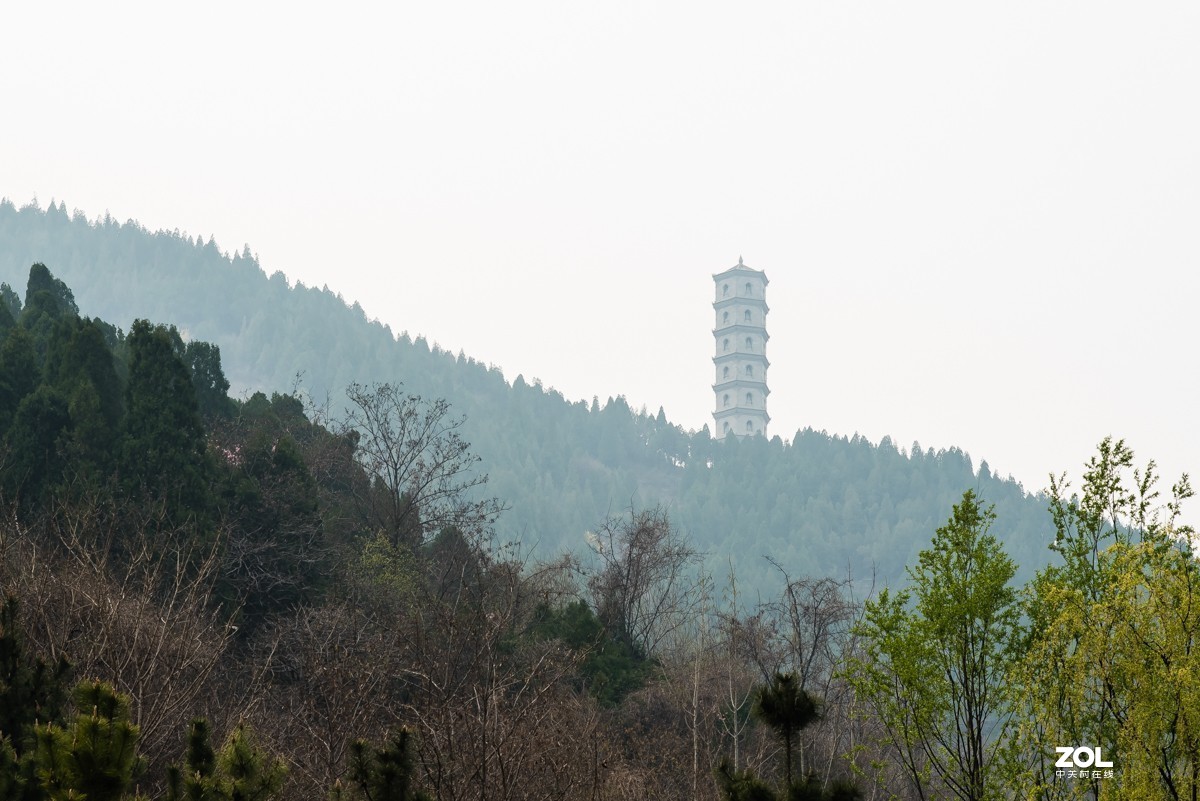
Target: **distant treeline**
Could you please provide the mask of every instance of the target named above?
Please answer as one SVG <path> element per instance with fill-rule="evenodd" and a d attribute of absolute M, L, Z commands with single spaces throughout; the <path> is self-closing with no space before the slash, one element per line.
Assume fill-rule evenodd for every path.
<path fill-rule="evenodd" d="M 770 557 L 793 573 L 851 576 L 895 584 L 903 581 L 903 565 L 928 543 L 930 534 L 965 489 L 973 489 L 998 509 L 995 532 L 1019 565 L 1018 577 L 1027 578 L 1046 560 L 1050 525 L 1045 501 L 955 449 L 939 451 L 805 430 L 790 439 L 714 444 L 706 430 L 687 432 L 658 414 L 631 409 L 621 396 L 570 403 L 558 392 L 517 376 L 510 384 L 498 368 L 441 350 L 421 336 L 398 335 L 327 289 L 289 285 L 280 272 L 267 278 L 248 248 L 229 255 L 213 241 L 174 232 L 149 232 L 136 223 L 69 215 L 62 203 L 43 209 L 0 202 L 0 279 L 19 286 L 31 262 L 44 262 L 75 291 L 81 310 L 128 327 L 134 318 L 173 322 L 184 336 L 219 345 L 234 394 L 299 389 L 315 401 L 343 408 L 350 383 L 399 382 L 418 395 L 447 399 L 465 421 L 461 433 L 480 456 L 493 492 L 511 507 L 496 525 L 502 538 L 520 542 L 540 554 L 581 547 L 585 532 L 607 517 L 633 507 L 662 504 L 714 565 L 732 560 L 747 587 L 779 587 L 780 573 L 762 557 Z"/>

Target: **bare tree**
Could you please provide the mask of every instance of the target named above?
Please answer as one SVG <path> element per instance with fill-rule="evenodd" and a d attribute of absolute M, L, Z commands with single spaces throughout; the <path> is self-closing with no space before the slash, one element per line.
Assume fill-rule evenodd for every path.
<path fill-rule="evenodd" d="M 114 546 L 113 521 L 131 522 L 133 514 L 121 514 L 89 497 L 72 503 L 62 503 L 26 527 L 13 517 L 6 521 L 0 570 L 0 594 L 16 593 L 23 599 L 29 640 L 47 657 L 65 656 L 73 663 L 76 676 L 104 680 L 132 698 L 132 720 L 140 729 L 140 751 L 150 767 L 148 775 L 158 776 L 169 760 L 177 757 L 177 739 L 192 717 L 206 712 L 218 667 L 231 649 L 233 630 L 214 601 L 213 592 L 219 572 L 218 543 L 215 539 L 206 547 L 187 547 L 167 524 L 164 508 L 144 507 L 144 518 Z"/>
<path fill-rule="evenodd" d="M 610 518 L 590 539 L 601 561 L 600 569 L 589 579 L 589 588 L 599 617 L 614 638 L 623 639 L 645 656 L 654 656 L 670 635 L 690 620 L 701 602 L 702 588 L 696 570 L 701 556 L 673 526 L 663 508 L 630 512 L 628 517 Z"/>
<path fill-rule="evenodd" d="M 417 749 L 428 787 L 437 799 L 541 799 L 586 797 L 595 778 L 588 757 L 597 723 L 594 702 L 573 690 L 569 680 L 576 672 L 583 655 L 571 652 L 556 641 L 542 641 L 524 636 L 538 601 L 562 581 L 556 574 L 570 564 L 551 565 L 530 574 L 520 560 L 504 561 L 455 535 L 442 535 L 426 566 L 428 574 L 422 596 L 396 624 L 405 653 L 397 662 L 398 698 L 406 720 L 418 734 Z"/>
<path fill-rule="evenodd" d="M 355 739 L 379 740 L 400 722 L 398 712 L 389 702 L 390 663 L 401 655 L 394 634 L 347 603 L 331 603 L 318 607 L 301 607 L 289 616 L 275 619 L 261 634 L 254 650 L 259 663 L 268 666 L 271 683 L 268 702 L 257 706 L 252 717 L 255 727 L 278 753 L 286 754 L 289 763 L 288 792 L 293 797 L 321 797 L 347 769 L 347 758 Z"/>
<path fill-rule="evenodd" d="M 370 478 L 370 485 L 361 494 L 362 509 L 372 525 L 384 532 L 394 544 L 420 545 L 432 533 L 451 527 L 467 532 L 478 532 L 488 527 L 503 509 L 498 499 L 477 497 L 487 481 L 487 476 L 474 470 L 479 461 L 459 432 L 464 420 L 451 416 L 447 400 L 429 400 L 404 392 L 402 385 L 384 383 L 367 386 L 353 383 L 346 392 L 353 405 L 344 422 L 358 434 L 356 457 Z"/>

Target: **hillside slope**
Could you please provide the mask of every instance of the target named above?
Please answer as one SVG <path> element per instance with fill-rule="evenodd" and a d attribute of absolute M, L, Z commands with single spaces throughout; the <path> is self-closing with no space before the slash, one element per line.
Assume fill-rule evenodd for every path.
<path fill-rule="evenodd" d="M 501 522 L 501 534 L 544 556 L 561 549 L 582 550 L 584 532 L 632 505 L 662 504 L 717 567 L 733 562 L 743 583 L 765 589 L 778 581 L 776 570 L 762 558 L 769 555 L 793 574 L 869 575 L 894 584 L 968 486 L 997 507 L 996 532 L 1027 576 L 1048 557 L 1046 546 L 1051 527 L 1042 497 L 1027 495 L 1016 482 L 999 478 L 956 449 L 938 452 L 804 430 L 787 445 L 778 439 L 714 444 L 706 431 L 688 433 L 659 415 L 634 412 L 620 397 L 574 403 L 519 376 L 509 383 L 499 369 L 430 346 L 425 338 L 398 335 L 326 289 L 289 285 L 280 272 L 268 277 L 248 251 L 226 255 L 217 245 L 174 232 L 149 232 L 135 223 L 68 215 L 64 205 L 18 207 L 0 202 L 0 280 L 20 288 L 32 262 L 41 261 L 74 290 L 82 314 L 97 315 L 127 329 L 135 318 L 174 322 L 190 336 L 218 344 L 234 392 L 288 390 L 296 383 L 313 398 L 337 403 L 350 382 L 402 381 L 410 392 L 448 399 L 466 420 L 463 429 L 491 478 L 489 490 L 511 506 Z"/>

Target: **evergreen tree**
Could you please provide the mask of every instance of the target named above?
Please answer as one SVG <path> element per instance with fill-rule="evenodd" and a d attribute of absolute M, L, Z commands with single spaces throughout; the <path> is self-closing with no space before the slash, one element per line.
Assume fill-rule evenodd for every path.
<path fill-rule="evenodd" d="M 33 756 L 34 728 L 38 724 L 61 722 L 62 708 L 66 695 L 65 686 L 71 667 L 64 657 L 52 665 L 41 659 L 33 659 L 26 653 L 24 641 L 18 624 L 19 602 L 15 596 L 9 596 L 0 608 L 0 799 L 18 799 L 30 801 L 41 798 L 40 786 L 37 781 Z"/>
<path fill-rule="evenodd" d="M 2 337 L 10 330 L 16 326 L 16 317 L 12 312 L 7 302 L 0 298 L 0 337 Z M 0 294 L 6 291 L 12 293 L 7 284 L 0 284 Z"/>
<path fill-rule="evenodd" d="M 108 475 L 112 466 L 112 454 L 117 441 L 122 410 L 121 387 L 112 353 L 101 327 L 91 320 L 64 317 L 56 326 L 47 352 L 46 381 L 66 398 L 73 427 L 72 446 L 79 461 L 76 473 L 91 473 L 98 477 Z"/>
<path fill-rule="evenodd" d="M 57 312 L 56 317 L 65 314 L 78 316 L 78 308 L 72 291 L 62 280 L 54 277 L 46 266 L 41 263 L 35 263 L 30 267 L 25 302 L 25 306 L 29 307 L 35 298 L 43 293 L 51 302 L 53 307 Z"/>
<path fill-rule="evenodd" d="M 19 323 L 31 334 L 40 365 L 44 362 L 52 331 L 59 320 L 78 316 L 78 309 L 70 289 L 60 280 L 53 277 L 45 266 L 39 263 L 31 266 L 24 308 Z"/>
<path fill-rule="evenodd" d="M 19 500 L 23 509 L 39 508 L 47 499 L 53 488 L 61 483 L 68 464 L 66 445 L 71 433 L 71 421 L 67 401 L 60 393 L 45 384 L 20 402 L 7 438 L 9 449 L 7 469 L 3 473 L 3 485 L 8 497 Z"/>
<path fill-rule="evenodd" d="M 196 718 L 191 723 L 183 770 L 173 765 L 168 771 L 167 801 L 266 801 L 276 797 L 281 790 L 286 769 L 282 761 L 273 758 L 255 745 L 249 727 L 242 722 L 236 726 L 219 753 L 214 752 L 210 742 L 210 732 L 206 719 Z"/>
<path fill-rule="evenodd" d="M 50 801 L 57 801 L 82 797 L 89 801 L 121 801 L 130 790 L 140 765 L 136 752 L 139 728 L 130 721 L 129 700 L 100 681 L 79 683 L 72 694 L 77 715 L 69 727 L 49 724 L 35 726 L 37 776 Z"/>
<path fill-rule="evenodd" d="M 793 784 L 792 764 L 795 741 L 800 731 L 818 719 L 819 715 L 816 701 L 801 686 L 795 674 L 790 673 L 784 674 L 776 673 L 769 684 L 759 688 L 753 710 L 755 716 L 772 729 L 783 742 L 785 766 L 784 770 L 785 788 L 791 788 Z"/>
<path fill-rule="evenodd" d="M 755 777 L 752 771 L 748 769 L 740 770 L 734 769 L 727 758 L 723 758 L 717 769 L 717 777 L 718 785 L 725 801 L 775 801 L 778 797 L 768 784 Z"/>
<path fill-rule="evenodd" d="M 53 666 L 41 659 L 32 659 L 26 652 L 23 638 L 18 625 L 19 603 L 15 596 L 9 596 L 0 608 L 0 735 L 10 736 L 14 743 L 21 743 L 31 736 L 34 723 L 59 721 L 65 696 L 65 682 L 70 671 L 70 664 L 63 656 Z"/>
<path fill-rule="evenodd" d="M 189 728 L 189 734 L 183 770 L 173 764 L 168 770 L 167 801 L 216 801 L 216 756 L 211 744 L 208 724 L 205 718 L 195 718 Z"/>
<path fill-rule="evenodd" d="M 36 389 L 42 377 L 31 336 L 23 329 L 17 328 L 9 331 L 0 344 L 0 433 L 7 432 L 18 407 L 22 400 Z"/>
<path fill-rule="evenodd" d="M 286 770 L 284 763 L 262 752 L 255 744 L 249 728 L 243 723 L 238 723 L 218 756 L 217 768 L 221 776 L 220 784 L 222 801 L 266 801 L 274 797 L 281 790 Z"/>
<path fill-rule="evenodd" d="M 338 801 L 357 797 L 369 801 L 432 801 L 429 795 L 415 788 L 414 769 L 412 754 L 412 734 L 407 728 L 400 728 L 383 748 L 375 749 L 363 740 L 356 741 L 351 747 L 349 778 L 351 788 L 349 792 L 339 783 L 334 786 L 333 798 Z"/>
<path fill-rule="evenodd" d="M 203 418 L 229 418 L 233 412 L 233 401 L 228 397 L 229 383 L 223 372 L 219 347 L 210 343 L 201 341 L 192 341 L 187 343 L 182 354 L 189 371 L 196 394 L 199 410 Z"/>
<path fill-rule="evenodd" d="M 170 333 L 164 326 L 151 326 L 146 320 L 137 320 L 132 326 L 127 341 L 129 356 L 129 378 L 126 393 L 126 415 L 121 453 L 122 475 L 130 490 L 146 492 L 167 501 L 168 507 L 177 520 L 203 512 L 207 504 L 208 469 L 205 433 L 199 417 L 195 391 L 186 367 L 175 351 Z"/>
<path fill-rule="evenodd" d="M 3 319 L 11 320 L 15 325 L 15 321 L 19 319 L 22 305 L 19 297 L 8 283 L 0 283 L 0 304 L 8 314 Z M 0 316 L 3 316 L 3 312 L 0 312 Z"/>

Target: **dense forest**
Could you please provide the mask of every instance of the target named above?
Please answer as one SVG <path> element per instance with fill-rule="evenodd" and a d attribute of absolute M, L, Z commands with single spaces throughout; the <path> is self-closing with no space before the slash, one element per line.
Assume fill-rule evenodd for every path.
<path fill-rule="evenodd" d="M 1200 788 L 1200 572 L 1182 510 L 1191 493 L 1186 477 L 1166 489 L 1121 440 L 1104 439 L 1074 487 L 1062 478 L 1047 488 L 1045 523 L 1029 523 L 1042 551 L 1032 577 L 1021 577 L 1017 555 L 1031 544 L 1000 538 L 1007 489 L 1022 505 L 1033 501 L 954 451 L 937 454 L 801 432 L 791 444 L 757 439 L 717 444 L 614 402 L 592 409 L 518 382 L 507 399 L 527 398 L 619 432 L 579 449 L 609 471 L 623 464 L 639 487 L 667 475 L 674 484 L 591 520 L 581 548 L 530 547 L 502 532 L 508 501 L 483 474 L 456 405 L 406 384 L 351 381 L 338 409 L 274 390 L 230 397 L 221 348 L 168 323 L 137 319 L 121 327 L 87 315 L 70 285 L 38 261 L 25 271 L 24 290 L 0 288 L 0 799 L 63 799 L 756 799 L 1195 798 Z M 889 558 L 904 559 L 906 580 L 882 589 L 839 570 L 815 571 L 805 551 L 850 534 L 819 558 L 878 539 Z M 777 590 L 746 580 L 736 561 L 715 572 L 685 520 L 685 498 L 697 498 L 696 519 L 719 515 L 726 550 L 763 547 Z M 791 492 L 828 507 L 811 531 L 786 518 L 792 549 L 747 536 L 752 514 L 766 531 Z M 870 528 L 879 516 L 867 494 L 910 528 L 911 544 Z M 924 531 L 914 493 L 948 498 Z M 756 471 L 757 485 L 734 477 Z"/>
<path fill-rule="evenodd" d="M 894 585 L 963 490 L 972 488 L 997 507 L 996 534 L 1017 561 L 1020 578 L 1029 578 L 1047 559 L 1050 525 L 1045 496 L 1032 494 L 956 449 L 938 451 L 802 429 L 787 442 L 779 438 L 716 446 L 705 429 L 691 433 L 671 424 L 664 414 L 631 409 L 621 396 L 569 403 L 560 393 L 518 376 L 509 383 L 498 368 L 441 350 L 420 335 L 396 334 L 326 289 L 289 285 L 281 273 L 267 277 L 248 249 L 230 255 L 208 242 L 177 232 L 149 232 L 134 223 L 87 219 L 53 203 L 46 209 L 0 202 L 0 279 L 19 287 L 31 263 L 44 262 L 73 289 L 83 310 L 127 328 L 137 317 L 176 325 L 183 336 L 218 345 L 235 397 L 292 390 L 335 411 L 347 408 L 346 387 L 375 382 L 402 383 L 412 394 L 448 400 L 490 481 L 488 487 L 509 509 L 495 524 L 501 540 L 519 542 L 539 556 L 584 549 L 584 534 L 621 509 L 663 506 L 718 573 L 733 565 L 747 590 L 769 594 L 781 588 L 784 575 L 764 558 L 770 557 L 792 574 L 833 575 Z"/>

